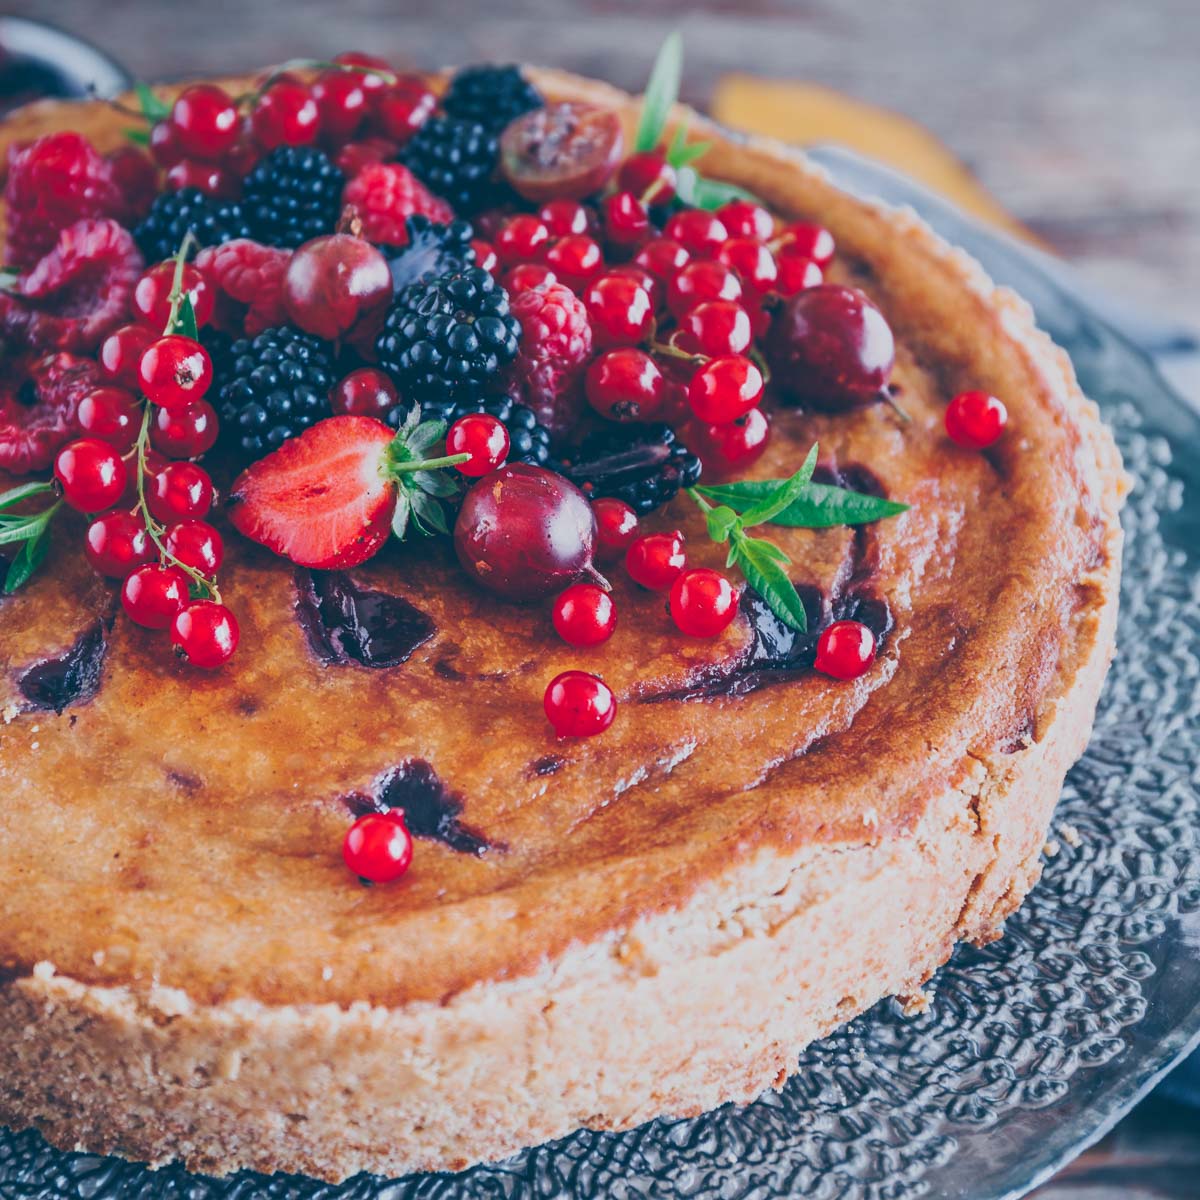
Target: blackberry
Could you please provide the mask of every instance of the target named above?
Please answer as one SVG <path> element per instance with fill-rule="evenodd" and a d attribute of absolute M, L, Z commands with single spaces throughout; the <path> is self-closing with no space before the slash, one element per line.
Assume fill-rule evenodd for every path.
<path fill-rule="evenodd" d="M 345 177 L 324 152 L 314 147 L 285 145 L 276 148 L 263 157 L 244 180 L 242 205 L 255 239 L 263 244 L 294 248 L 315 237 L 333 232 L 341 212 L 341 199 Z"/>
<path fill-rule="evenodd" d="M 457 212 L 469 215 L 486 206 L 496 191 L 493 179 L 498 159 L 497 136 L 482 123 L 444 115 L 436 115 L 429 118 L 410 139 L 401 156 L 402 162 L 435 193 L 450 202 Z"/>
<path fill-rule="evenodd" d="M 475 412 L 485 412 L 497 418 L 506 426 L 510 439 L 510 449 L 507 461 L 528 463 L 545 466 L 550 460 L 550 433 L 538 420 L 533 410 L 515 401 L 507 395 L 473 397 L 456 402 L 423 405 L 422 417 L 441 419 L 450 424 L 467 414 Z M 409 411 L 402 405 L 390 411 L 386 419 L 391 426 L 398 429 Z"/>
<path fill-rule="evenodd" d="M 453 77 L 442 104 L 444 111 L 453 117 L 478 122 L 497 134 L 512 120 L 531 110 L 545 106 L 545 100 L 535 87 L 524 78 L 517 66 L 480 64 L 461 69 Z"/>
<path fill-rule="evenodd" d="M 189 230 L 194 234 L 200 247 L 219 245 L 236 238 L 252 236 L 242 208 L 238 203 L 215 199 L 195 188 L 184 188 L 174 192 L 165 192 L 156 197 L 146 217 L 133 229 L 134 237 L 147 262 L 154 263 L 173 257 Z"/>
<path fill-rule="evenodd" d="M 252 339 L 240 338 L 229 347 L 224 379 L 219 380 L 216 403 L 223 437 L 233 452 L 244 461 L 253 461 L 278 448 L 284 441 L 332 414 L 328 395 L 337 378 L 332 352 L 327 343 L 288 326 L 266 330 Z"/>
<path fill-rule="evenodd" d="M 404 247 L 381 246 L 391 270 L 394 289 L 398 291 L 410 284 L 428 281 L 432 277 L 463 269 L 476 263 L 476 253 L 471 244 L 473 229 L 467 221 L 456 220 L 447 225 L 435 222 L 423 214 L 413 214 L 406 219 L 408 242 Z"/>
<path fill-rule="evenodd" d="M 701 460 L 677 440 L 674 430 L 663 423 L 611 425 L 591 434 L 572 455 L 561 472 L 590 497 L 611 496 L 626 502 L 641 515 L 672 501 L 680 489 L 695 485 L 701 474 Z"/>
<path fill-rule="evenodd" d="M 376 343 L 379 365 L 395 379 L 403 394 L 423 407 L 485 392 L 502 369 L 515 358 L 522 327 L 511 313 L 507 294 L 486 270 L 473 266 L 406 286 L 396 295 Z"/>

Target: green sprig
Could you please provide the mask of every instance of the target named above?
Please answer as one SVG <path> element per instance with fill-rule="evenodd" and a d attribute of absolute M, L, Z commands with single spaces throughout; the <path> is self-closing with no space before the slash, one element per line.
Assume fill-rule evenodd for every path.
<path fill-rule="evenodd" d="M 392 523 L 392 532 L 403 541 L 411 528 L 425 536 L 449 533 L 449 525 L 443 501 L 457 495 L 460 483 L 444 469 L 468 460 L 468 454 L 428 456 L 430 451 L 444 440 L 447 426 L 443 420 L 422 421 L 420 405 L 414 405 L 388 448 L 384 468 L 387 475 L 397 486 L 397 501 Z"/>
<path fill-rule="evenodd" d="M 15 513 L 10 510 L 36 497 L 53 494 L 53 486 L 47 482 L 31 482 L 12 488 L 0 495 L 0 546 L 19 544 L 19 549 L 7 567 L 2 590 L 6 594 L 14 592 L 26 582 L 44 561 L 49 548 L 49 530 L 51 522 L 63 504 L 61 498 L 37 513 Z"/>

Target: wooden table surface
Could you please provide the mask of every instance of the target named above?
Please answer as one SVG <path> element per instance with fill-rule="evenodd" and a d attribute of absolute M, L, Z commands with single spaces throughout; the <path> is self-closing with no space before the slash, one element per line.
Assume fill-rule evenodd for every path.
<path fill-rule="evenodd" d="M 1173 315 L 1200 330 L 1200 0 L 904 0 L 860 0 L 855 5 L 826 0 L 499 0 L 467 4 L 461 0 L 278 0 L 257 6 L 238 0 L 175 3 L 136 0 L 7 0 L 5 12 L 50 21 L 91 38 L 142 79 L 165 79 L 359 48 L 417 67 L 487 59 L 535 61 L 569 67 L 639 91 L 661 37 L 678 26 L 686 40 L 685 98 L 702 108 L 719 77 L 733 71 L 820 83 L 913 117 L 945 142 L 1008 210 L 1090 277 L 1129 302 Z M 1196 1111 L 1158 1097 L 1143 1104 L 1116 1132 L 1037 1193 L 1037 1200 L 1193 1200 L 1200 1195 L 1200 1115 Z"/>

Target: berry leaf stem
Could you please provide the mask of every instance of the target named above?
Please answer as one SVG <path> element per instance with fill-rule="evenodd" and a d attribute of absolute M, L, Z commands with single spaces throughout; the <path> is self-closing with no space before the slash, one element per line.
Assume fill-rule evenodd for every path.
<path fill-rule="evenodd" d="M 443 442 L 447 426 L 442 420 L 422 421 L 420 405 L 414 405 L 386 452 L 383 469 L 386 477 L 397 484 L 397 499 L 391 529 L 398 540 L 404 540 L 411 526 L 426 536 L 449 533 L 449 525 L 441 499 L 457 494 L 459 484 L 443 470 L 468 460 L 470 455 L 466 453 L 426 457 L 427 451 Z"/>

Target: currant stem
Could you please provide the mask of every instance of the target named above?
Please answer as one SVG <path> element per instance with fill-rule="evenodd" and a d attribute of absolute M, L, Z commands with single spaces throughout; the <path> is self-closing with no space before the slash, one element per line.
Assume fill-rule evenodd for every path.
<path fill-rule="evenodd" d="M 379 77 L 386 85 L 394 85 L 400 77 L 394 72 L 355 64 L 301 58 L 287 61 L 273 69 L 255 91 L 241 94 L 234 101 L 239 107 L 246 105 L 253 108 L 275 82 L 293 70 L 333 70 L 350 71 Z"/>
<path fill-rule="evenodd" d="M 471 456 L 466 453 L 461 453 L 427 460 L 415 460 L 407 462 L 394 463 L 389 466 L 389 474 L 398 475 L 420 471 L 437 469 L 457 465 L 468 460 Z"/>

